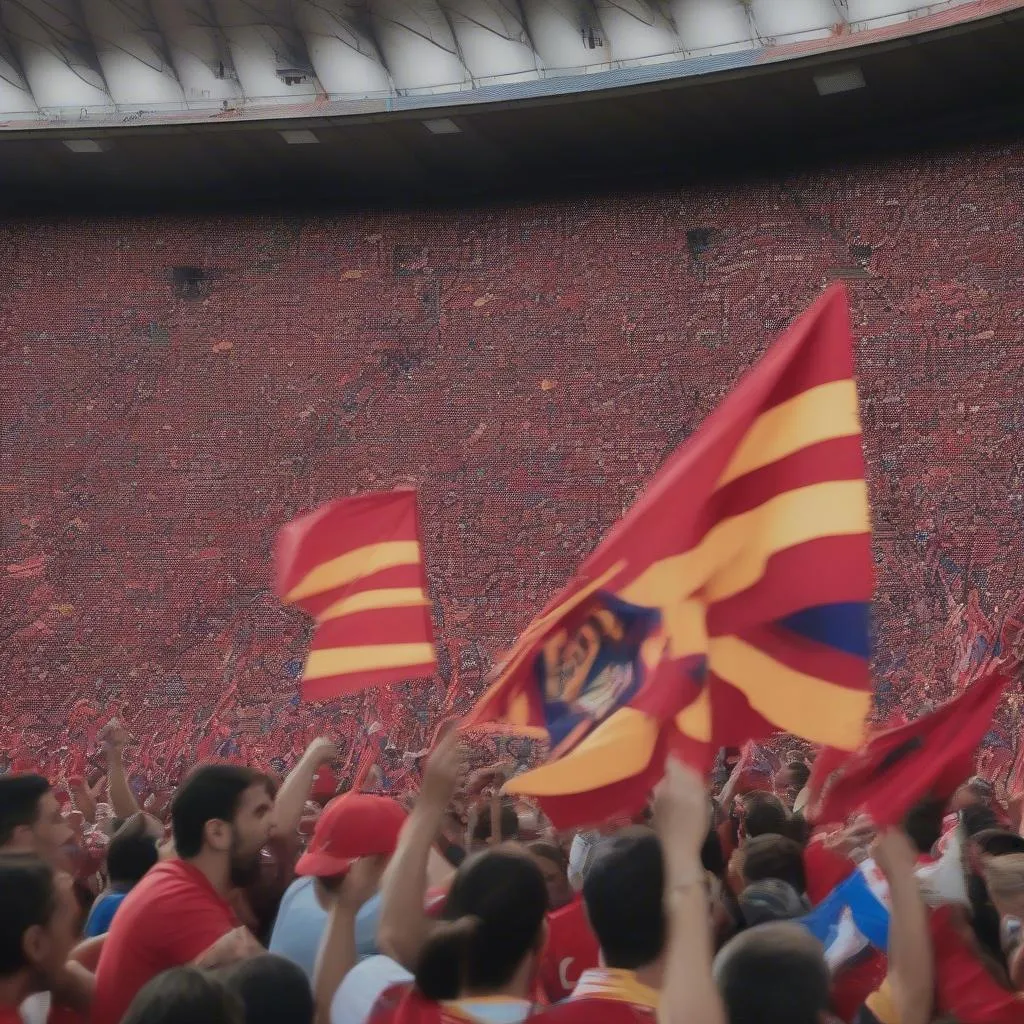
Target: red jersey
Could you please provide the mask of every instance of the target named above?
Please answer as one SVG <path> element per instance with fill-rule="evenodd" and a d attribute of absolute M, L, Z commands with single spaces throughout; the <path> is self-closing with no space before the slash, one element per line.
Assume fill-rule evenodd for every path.
<path fill-rule="evenodd" d="M 118 1024 L 138 991 L 155 976 L 172 967 L 189 964 L 238 924 L 232 909 L 200 871 L 185 861 L 174 860 L 158 864 L 127 895 L 118 910 L 104 944 L 96 972 L 96 984 L 91 1019 L 93 1024 Z"/>
<path fill-rule="evenodd" d="M 541 987 L 549 1002 L 556 1003 L 569 997 L 573 992 L 584 971 L 596 967 L 599 962 L 599 946 L 586 917 L 582 897 L 577 897 L 572 902 L 547 915 L 548 939 L 541 959 L 539 977 Z"/>
<path fill-rule="evenodd" d="M 657 1015 L 658 992 L 639 982 L 632 971 L 596 968 L 585 972 L 569 999 L 538 1014 L 533 1020 L 547 1024 L 653 1024 Z"/>
<path fill-rule="evenodd" d="M 22 1017 L 20 1016 L 19 1007 L 15 1006 L 4 1006 L 0 1008 L 0 1024 L 23 1024 Z"/>

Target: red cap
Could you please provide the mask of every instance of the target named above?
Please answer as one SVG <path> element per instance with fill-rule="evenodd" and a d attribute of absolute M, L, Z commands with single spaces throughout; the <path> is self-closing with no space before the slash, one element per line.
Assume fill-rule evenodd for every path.
<path fill-rule="evenodd" d="M 406 812 L 397 802 L 389 798 L 358 793 L 349 793 L 331 801 L 318 819 L 309 848 L 296 865 L 296 875 L 326 878 L 344 874 L 354 860 L 366 856 L 392 854 L 396 847 L 400 831 L 406 819 Z"/>

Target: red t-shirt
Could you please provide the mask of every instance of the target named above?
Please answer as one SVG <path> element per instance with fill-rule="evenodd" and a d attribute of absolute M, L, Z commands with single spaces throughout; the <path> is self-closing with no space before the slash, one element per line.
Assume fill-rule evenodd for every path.
<path fill-rule="evenodd" d="M 19 1011 L 19 1007 L 15 1006 L 2 1006 L 0 1009 L 0 1024 L 23 1024 Z"/>
<path fill-rule="evenodd" d="M 91 1024 L 118 1024 L 139 990 L 155 976 L 170 968 L 190 963 L 238 924 L 232 909 L 197 868 L 182 860 L 173 860 L 156 865 L 123 900 L 113 921 L 98 963 Z"/>
<path fill-rule="evenodd" d="M 548 939 L 540 964 L 540 984 L 549 1002 L 556 1003 L 571 995 L 583 972 L 597 966 L 599 961 L 599 946 L 587 920 L 582 899 L 578 896 L 572 902 L 547 915 Z"/>

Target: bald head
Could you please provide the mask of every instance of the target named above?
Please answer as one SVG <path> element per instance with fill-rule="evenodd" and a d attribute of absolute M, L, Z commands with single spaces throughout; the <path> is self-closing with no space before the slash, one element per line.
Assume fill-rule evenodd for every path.
<path fill-rule="evenodd" d="M 761 925 L 743 932 L 724 946 L 715 959 L 713 967 L 714 978 L 725 1003 L 729 1024 L 817 1024 L 828 1009 L 830 980 L 822 946 L 803 926 L 788 921 Z"/>

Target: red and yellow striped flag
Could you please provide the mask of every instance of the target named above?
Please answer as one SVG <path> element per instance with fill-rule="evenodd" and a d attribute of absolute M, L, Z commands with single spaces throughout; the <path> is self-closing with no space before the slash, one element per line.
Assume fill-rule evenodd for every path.
<path fill-rule="evenodd" d="M 416 492 L 410 489 L 336 500 L 282 527 L 275 546 L 278 595 L 284 603 L 297 605 L 317 621 L 302 679 L 303 700 L 322 700 L 356 692 L 370 686 L 433 675 L 436 664 L 419 529 Z"/>
<path fill-rule="evenodd" d="M 703 761 L 720 746 L 736 746 L 779 730 L 850 751 L 859 746 L 870 705 L 868 611 L 873 584 L 869 518 L 846 292 L 836 285 L 784 333 L 692 438 L 669 458 L 642 497 L 589 557 L 569 585 L 525 631 L 496 682 L 482 697 L 464 726 L 500 725 L 547 737 L 552 750 L 547 764 L 510 782 L 507 791 L 538 797 L 556 824 L 573 825 L 637 809 L 659 777 L 669 748 Z"/>

